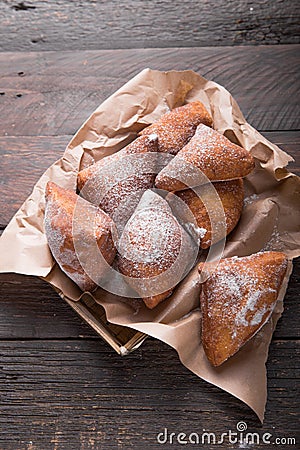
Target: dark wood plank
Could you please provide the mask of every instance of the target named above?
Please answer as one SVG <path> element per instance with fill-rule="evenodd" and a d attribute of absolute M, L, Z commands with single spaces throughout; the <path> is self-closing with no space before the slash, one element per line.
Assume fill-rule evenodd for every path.
<path fill-rule="evenodd" d="M 0 135 L 73 135 L 95 108 L 105 99 L 141 70 L 147 67 L 163 70 L 180 69 L 191 69 L 223 85 L 234 95 L 247 119 L 255 128 L 266 131 L 291 130 L 300 129 L 299 95 L 300 77 L 298 67 L 300 46 L 277 46 L 239 47 L 163 49 L 137 49 L 131 50 L 28 53 L 0 53 L 1 74 L 0 103 L 1 124 Z"/>
<path fill-rule="evenodd" d="M 285 151 L 293 157 L 295 161 L 290 163 L 288 167 L 291 172 L 295 173 L 300 176 L 300 131 L 293 131 L 287 132 L 275 131 L 273 132 L 262 132 L 263 135 L 269 140 L 277 145 L 283 150 Z"/>
<path fill-rule="evenodd" d="M 0 170 L 1 184 L 2 194 L 0 198 L 0 228 L 5 227 L 13 215 L 30 193 L 34 185 L 45 170 L 51 164 L 61 156 L 71 136 L 0 136 L 0 155 L 2 163 Z M 295 158 L 295 162 L 290 164 L 290 170 L 300 175 L 300 157 L 299 153 L 300 143 L 300 131 L 293 132 L 274 132 L 262 133 L 272 142 L 273 142 L 289 153 Z"/>
<path fill-rule="evenodd" d="M 31 192 L 34 185 L 46 169 L 54 162 L 61 157 L 66 146 L 71 137 L 69 136 L 29 136 L 7 137 L 0 137 L 0 147 L 1 167 L 0 171 L 2 200 L 0 200 L 0 226 L 4 227 Z"/>
<path fill-rule="evenodd" d="M 0 274 L 0 339 L 16 339 L 75 338 L 79 336 L 88 337 L 96 337 L 95 333 L 81 321 L 71 308 L 58 296 L 48 284 L 38 278 L 13 274 Z M 294 269 L 289 284 L 285 300 L 285 311 L 277 326 L 274 338 L 278 339 L 299 338 L 298 318 L 300 313 L 300 307 L 298 299 L 300 280 L 300 258 L 294 261 Z"/>
<path fill-rule="evenodd" d="M 5 0 L 0 3 L 0 14 L 4 16 L 2 31 L 0 35 L 0 50 L 64 50 L 117 48 L 172 47 L 249 44 L 282 44 L 299 43 L 299 7 L 297 2 L 280 0 L 269 2 L 262 0 L 242 2 L 235 0 L 224 2 L 220 0 L 202 0 L 200 5 L 196 0 L 174 0 L 170 2 L 134 0 L 114 0 L 107 2 L 98 2 L 91 0 L 76 0 L 71 3 L 66 0 L 51 2 L 43 0 Z"/>
<path fill-rule="evenodd" d="M 1 448 L 12 450 L 82 449 L 139 448 L 155 449 L 159 447 L 155 436 L 166 428 L 171 432 L 202 433 L 204 429 L 218 435 L 229 430 L 236 431 L 236 423 L 242 420 L 248 424 L 248 432 L 271 433 L 273 437 L 298 437 L 297 407 L 295 397 L 297 390 L 295 379 L 299 358 L 299 341 L 277 341 L 272 344 L 268 362 L 269 374 L 268 400 L 265 422 L 262 427 L 253 413 L 243 404 L 228 394 L 198 378 L 181 365 L 175 352 L 159 341 L 149 340 L 136 352 L 122 359 L 99 340 L 87 340 L 63 342 L 53 340 L 49 341 L 1 342 L 0 346 L 1 358 L 1 387 L 0 444 Z M 224 444 L 220 448 L 239 448 L 235 445 Z M 252 448 L 259 449 L 269 448 L 263 443 Z M 205 445 L 197 448 L 214 449 L 215 445 Z M 170 445 L 165 448 L 180 448 Z"/>
<path fill-rule="evenodd" d="M 23 276 L 14 274 L 0 274 L 0 339 L 37 339 L 60 338 L 97 337 L 96 333 L 87 325 L 78 316 L 59 296 L 52 288 L 49 284 L 36 277 Z"/>

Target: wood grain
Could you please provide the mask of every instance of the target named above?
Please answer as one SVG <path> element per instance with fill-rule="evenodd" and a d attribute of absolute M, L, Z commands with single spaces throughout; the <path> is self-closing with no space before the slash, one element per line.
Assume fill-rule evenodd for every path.
<path fill-rule="evenodd" d="M 220 434 L 230 429 L 235 431 L 237 422 L 242 420 L 247 422 L 249 432 L 270 433 L 274 436 L 299 437 L 296 418 L 297 407 L 293 399 L 297 391 L 294 379 L 298 367 L 299 341 L 277 341 L 272 344 L 269 357 L 269 396 L 265 424 L 261 426 L 253 413 L 243 404 L 225 392 L 201 380 L 189 372 L 178 360 L 177 353 L 158 341 L 149 340 L 136 352 L 122 359 L 111 351 L 101 340 L 85 340 L 69 341 L 32 341 L 4 342 L 0 343 L 1 361 L 0 379 L 1 383 L 0 447 L 8 450 L 89 449 L 143 448 L 158 449 L 156 435 L 166 427 L 171 432 L 202 433 L 203 429 Z M 213 444 L 196 448 L 214 449 Z M 265 444 L 256 445 L 254 449 L 267 448 Z M 237 448 L 237 445 L 223 445 L 222 448 Z M 280 410 L 280 427 L 278 427 L 278 414 Z M 177 446 L 166 446 L 166 448 L 180 448 Z"/>
<path fill-rule="evenodd" d="M 146 67 L 162 70 L 182 69 L 192 69 L 208 78 L 221 84 L 229 90 L 238 102 L 247 120 L 257 129 L 267 131 L 300 130 L 300 114 L 299 101 L 300 75 L 298 68 L 300 46 L 277 46 L 168 49 L 136 49 L 132 50 L 26 53 L 0 53 L 1 76 L 0 99 L 0 113 L 2 118 L 0 135 L 18 136 L 16 135 L 73 135 L 98 105 L 137 73 Z"/>
<path fill-rule="evenodd" d="M 1 183 L 0 214 L 0 227 L 4 227 L 31 192 L 34 185 L 46 169 L 58 159 L 62 156 L 64 150 L 71 136 L 29 136 L 7 137 L 0 137 L 0 149 L 1 167 L 0 171 Z"/>
<path fill-rule="evenodd" d="M 74 312 L 53 290 L 47 283 L 38 278 L 13 274 L 0 274 L 0 339 L 36 339 L 57 338 L 64 339 L 81 337 L 96 337 L 95 333 L 84 323 L 78 317 Z M 300 306 L 298 300 L 298 292 L 300 281 L 300 258 L 294 261 L 294 269 L 289 284 L 285 299 L 285 311 L 277 326 L 274 339 L 299 338 L 298 318 L 300 313 Z"/>
<path fill-rule="evenodd" d="M 4 228 L 14 214 L 31 192 L 34 185 L 45 170 L 56 160 L 61 157 L 65 148 L 72 136 L 65 135 L 63 136 L 0 136 L 0 155 L 2 163 L 0 167 L 1 186 L 0 207 L 0 227 Z M 295 158 L 295 162 L 289 165 L 290 170 L 300 175 L 300 160 L 299 156 L 300 136 L 300 131 L 292 132 L 264 132 L 263 134 L 272 142 L 278 145 L 284 150 L 291 154 Z"/>
<path fill-rule="evenodd" d="M 195 0 L 175 0 L 171 2 L 134 0 L 112 0 L 108 2 L 99 2 L 92 0 L 74 0 L 70 2 L 66 0 L 5 0 L 0 3 L 0 18 L 2 15 L 2 30 L 0 34 L 0 51 L 109 49 L 120 48 L 217 46 L 244 44 L 286 44 L 299 43 L 299 22 L 300 10 L 298 2 L 279 0 L 269 2 L 262 0 L 241 2 L 237 0 L 230 0 L 226 2 L 219 0 L 202 0 L 200 4 Z"/>
<path fill-rule="evenodd" d="M 97 337 L 96 333 L 87 325 L 78 316 L 58 295 L 47 283 L 38 278 L 13 274 L 0 274 L 0 303 L 1 307 L 0 318 L 0 339 L 54 339 L 86 337 Z"/>
<path fill-rule="evenodd" d="M 295 173 L 300 177 L 300 156 L 299 152 L 300 146 L 300 131 L 296 131 L 284 132 L 276 131 L 274 132 L 262 132 L 263 135 L 269 140 L 277 145 L 283 150 L 293 157 L 294 161 L 289 163 L 288 167 L 291 172 Z"/>

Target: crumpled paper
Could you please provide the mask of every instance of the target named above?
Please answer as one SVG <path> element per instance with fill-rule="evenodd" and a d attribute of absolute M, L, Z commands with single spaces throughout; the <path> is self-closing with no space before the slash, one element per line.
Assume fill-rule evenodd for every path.
<path fill-rule="evenodd" d="M 44 191 L 47 181 L 51 180 L 66 188 L 76 190 L 76 178 L 78 170 L 120 149 L 133 140 L 144 126 L 151 123 L 169 110 L 184 103 L 200 99 L 210 111 L 214 120 L 214 128 L 251 152 L 256 159 L 256 169 L 245 180 L 246 195 L 244 211 L 237 227 L 230 235 L 225 246 L 224 256 L 243 256 L 262 250 L 277 250 L 285 252 L 290 259 L 300 255 L 299 242 L 299 229 L 300 217 L 299 204 L 300 182 L 298 177 L 288 172 L 286 166 L 292 158 L 266 139 L 246 122 L 237 104 L 228 91 L 216 83 L 209 81 L 192 71 L 178 71 L 162 72 L 145 69 L 127 83 L 97 108 L 72 139 L 61 158 L 48 169 L 36 184 L 32 193 L 12 219 L 0 239 L 0 254 L 5 256 L 0 263 L 0 272 L 12 272 L 43 277 L 60 292 L 71 300 L 77 301 L 83 293 L 60 269 L 53 259 L 49 249 L 44 231 Z M 195 267 L 175 290 L 173 295 L 153 310 L 149 310 L 138 300 L 129 301 L 109 293 L 100 288 L 94 294 L 94 299 L 105 308 L 108 321 L 146 333 L 165 342 L 177 350 L 181 362 L 196 375 L 232 394 L 250 406 L 262 421 L 267 397 L 265 364 L 273 331 L 283 310 L 283 300 L 292 266 L 290 262 L 275 309 L 269 321 L 239 352 L 218 368 L 213 368 L 207 360 L 201 342 L 201 315 L 199 305 L 200 285 L 197 271 Z"/>

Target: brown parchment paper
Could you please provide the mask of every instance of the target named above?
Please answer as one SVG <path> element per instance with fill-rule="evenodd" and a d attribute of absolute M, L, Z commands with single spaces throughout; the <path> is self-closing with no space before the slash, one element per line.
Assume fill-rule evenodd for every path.
<path fill-rule="evenodd" d="M 237 227 L 231 234 L 226 243 L 224 256 L 244 256 L 264 249 L 284 251 L 291 259 L 300 255 L 299 242 L 299 226 L 300 220 L 299 201 L 300 185 L 299 178 L 287 171 L 286 166 L 292 158 L 262 136 L 246 122 L 237 104 L 228 91 L 221 86 L 200 76 L 192 71 L 181 71 L 162 72 L 145 69 L 104 102 L 97 109 L 83 125 L 68 145 L 63 156 L 45 172 L 35 186 L 31 195 L 25 202 L 6 228 L 0 240 L 0 272 L 13 272 L 43 277 L 66 296 L 74 301 L 78 300 L 82 294 L 78 287 L 62 272 L 54 261 L 49 250 L 44 232 L 44 191 L 47 181 L 51 180 L 66 188 L 75 189 L 78 170 L 127 145 L 145 125 L 151 123 L 170 108 L 198 99 L 203 102 L 213 115 L 214 128 L 251 152 L 256 159 L 256 170 L 245 179 L 246 195 L 244 211 Z M 165 342 L 177 350 L 181 362 L 199 377 L 227 391 L 249 405 L 262 421 L 264 414 L 267 393 L 265 364 L 273 331 L 283 310 L 283 300 L 292 266 L 290 263 L 275 309 L 270 320 L 238 353 L 218 368 L 213 368 L 206 359 L 201 342 L 201 316 L 199 306 L 200 285 L 197 270 L 193 269 L 177 288 L 172 296 L 153 310 L 149 310 L 137 299 L 129 301 L 106 292 L 99 288 L 94 295 L 95 300 L 104 306 L 109 322 L 124 325 L 148 334 Z"/>

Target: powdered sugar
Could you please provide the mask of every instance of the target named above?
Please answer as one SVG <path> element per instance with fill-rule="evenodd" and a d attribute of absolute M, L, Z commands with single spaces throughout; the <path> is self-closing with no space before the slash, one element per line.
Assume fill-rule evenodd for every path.
<path fill-rule="evenodd" d="M 148 135 L 148 140 L 151 142 L 158 140 L 158 135 L 155 133 L 151 133 L 153 134 Z"/>
<path fill-rule="evenodd" d="M 167 203 L 161 198 L 151 191 L 147 191 L 144 195 L 138 207 L 135 212 L 129 220 L 125 228 L 119 243 L 119 252 L 125 258 L 133 262 L 142 264 L 153 263 L 160 265 L 164 265 L 166 260 L 172 262 L 178 251 L 176 242 L 181 242 L 181 233 L 180 226 L 172 215 Z"/>
<path fill-rule="evenodd" d="M 275 306 L 278 294 L 287 266 L 287 259 L 284 254 L 276 252 L 262 252 L 246 257 L 222 259 L 211 277 L 205 282 L 202 288 L 201 299 L 202 321 L 202 341 L 206 354 L 213 365 L 218 366 L 235 353 L 267 322 Z"/>
<path fill-rule="evenodd" d="M 250 153 L 230 141 L 224 136 L 216 131 L 200 123 L 192 139 L 182 148 L 171 162 L 161 171 L 156 180 L 156 186 L 170 191 L 183 189 L 185 185 L 190 187 L 204 184 L 204 178 L 201 182 L 200 170 L 210 181 L 230 180 L 246 176 L 254 167 L 254 161 Z M 197 169 L 193 171 L 189 165 Z M 183 170 L 183 160 L 186 164 Z"/>
<path fill-rule="evenodd" d="M 189 222 L 187 223 L 184 224 L 184 225 L 186 229 L 196 241 L 196 242 L 200 242 L 205 236 L 208 230 L 202 227 L 199 227 L 193 223 Z"/>
<path fill-rule="evenodd" d="M 267 308 L 264 306 L 263 308 L 257 311 L 250 321 L 250 326 L 252 326 L 259 325 L 262 321 L 263 318 L 267 311 Z"/>
<path fill-rule="evenodd" d="M 145 129 L 140 133 L 143 135 L 150 135 L 154 133 L 158 135 L 159 143 L 159 151 L 161 152 L 175 154 L 191 139 L 195 132 L 197 125 L 204 123 L 210 127 L 212 124 L 212 118 L 202 103 L 198 101 L 196 101 L 174 109 L 161 116 L 161 118 Z"/>
<path fill-rule="evenodd" d="M 245 198 L 244 199 L 244 207 L 245 207 L 251 204 L 257 200 L 259 199 L 257 198 L 259 198 L 257 194 L 253 194 Z"/>
<path fill-rule="evenodd" d="M 268 288 L 264 290 L 258 290 L 251 292 L 249 292 L 246 304 L 245 304 L 237 314 L 235 320 L 236 325 L 240 326 L 241 325 L 243 326 L 256 325 L 260 323 L 267 309 L 265 305 L 261 310 L 257 311 L 251 319 L 247 318 L 249 312 L 256 310 L 257 304 L 259 299 L 263 298 L 264 295 L 271 292 L 276 294 L 276 290 Z"/>
<path fill-rule="evenodd" d="M 60 207 L 56 202 L 49 201 L 46 203 L 45 218 L 45 230 L 49 246 L 54 257 L 62 269 L 81 289 L 86 290 L 94 289 L 96 286 L 94 282 L 86 275 L 76 255 L 73 243 L 73 239 L 71 238 L 72 226 L 72 217 L 70 217 L 70 224 L 63 228 L 52 222 L 54 217 L 63 225 L 65 220 L 64 218 L 65 214 L 63 211 L 59 211 Z M 62 219 L 58 219 L 60 215 Z"/>
<path fill-rule="evenodd" d="M 277 266 L 274 263 L 269 270 L 267 259 L 263 267 L 260 261 L 269 254 L 261 252 L 247 257 L 240 258 L 234 257 L 223 260 L 210 279 L 210 288 L 207 292 L 208 296 L 207 298 L 208 304 L 212 306 L 208 311 L 209 316 L 216 308 L 221 310 L 225 320 L 233 320 L 236 327 L 246 327 L 259 325 L 267 312 L 272 310 L 277 296 L 277 291 L 280 280 L 279 276 L 280 272 L 286 268 L 286 260 Z M 260 272 L 264 266 L 264 272 Z M 259 275 L 255 274 L 257 269 Z M 233 339 L 235 335 L 233 329 Z"/>
<path fill-rule="evenodd" d="M 102 277 L 107 267 L 106 263 L 110 264 L 114 258 L 116 251 L 113 242 L 112 235 L 114 232 L 113 222 L 105 213 L 78 196 L 72 191 L 66 190 L 52 183 L 48 183 L 47 188 L 47 197 L 45 213 L 45 230 L 49 246 L 54 257 L 64 272 L 83 290 L 92 290 L 96 288 L 97 283 L 91 280 L 97 280 Z M 100 254 L 103 256 L 100 261 L 96 262 L 96 256 Z M 85 270 L 87 265 L 90 270 Z"/>
<path fill-rule="evenodd" d="M 283 239 L 287 234 L 287 233 L 283 231 L 281 233 L 278 229 L 278 227 L 276 223 L 271 234 L 271 235 L 268 241 L 265 245 L 263 249 L 265 251 L 281 251 L 285 249 L 286 245 Z"/>
<path fill-rule="evenodd" d="M 194 264 L 198 251 L 193 244 L 191 239 L 172 214 L 171 208 L 165 200 L 157 194 L 149 190 L 144 193 L 135 212 L 126 225 L 120 239 L 118 249 L 119 253 L 118 266 L 122 274 L 127 276 L 127 282 L 146 300 L 150 297 L 160 295 L 160 301 L 169 296 L 173 288 L 181 280 Z"/>
<path fill-rule="evenodd" d="M 122 208 L 122 214 L 118 211 L 117 217 L 124 224 L 133 212 L 143 192 L 153 186 L 155 177 L 157 160 L 158 139 L 157 134 L 153 133 L 148 136 L 141 136 L 126 147 L 114 154 L 104 158 L 92 166 L 80 172 L 78 176 L 78 185 L 81 192 L 81 196 L 96 205 L 99 206 L 112 217 L 115 212 L 125 200 L 126 208 Z M 130 193 L 132 202 L 126 202 L 126 198 Z"/>

